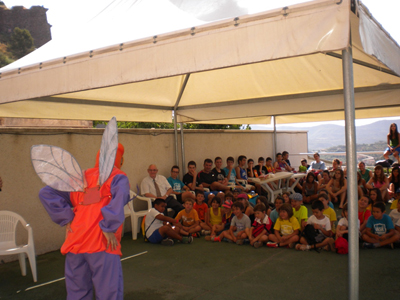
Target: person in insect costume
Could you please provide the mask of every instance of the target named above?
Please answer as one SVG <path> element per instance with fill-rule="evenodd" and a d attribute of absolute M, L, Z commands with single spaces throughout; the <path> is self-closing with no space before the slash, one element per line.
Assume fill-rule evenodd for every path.
<path fill-rule="evenodd" d="M 31 159 L 35 170 L 38 175 L 47 186 L 41 189 L 39 197 L 43 205 L 53 221 L 61 226 L 66 226 L 66 236 L 65 241 L 61 248 L 61 253 L 66 255 L 65 266 L 65 277 L 67 293 L 67 299 L 93 299 L 93 287 L 97 299 L 123 299 L 123 278 L 120 257 L 122 255 L 120 242 L 124 219 L 124 207 L 130 200 L 130 188 L 128 179 L 125 173 L 120 170 L 123 163 L 124 148 L 118 142 L 117 126 L 115 116 L 109 122 L 103 135 L 100 151 L 97 155 L 95 167 L 82 171 L 74 157 L 66 151 L 57 147 L 46 145 L 33 145 L 31 151 Z"/>

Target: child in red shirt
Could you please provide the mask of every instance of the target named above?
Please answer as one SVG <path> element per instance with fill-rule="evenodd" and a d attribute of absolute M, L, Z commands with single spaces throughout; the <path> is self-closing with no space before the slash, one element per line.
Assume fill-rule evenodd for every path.
<path fill-rule="evenodd" d="M 210 234 L 211 228 L 206 222 L 205 217 L 208 212 L 208 207 L 206 203 L 204 203 L 205 196 L 203 191 L 197 190 L 196 193 L 196 201 L 193 206 L 193 209 L 197 211 L 200 222 L 201 231 L 201 235 L 205 235 Z"/>

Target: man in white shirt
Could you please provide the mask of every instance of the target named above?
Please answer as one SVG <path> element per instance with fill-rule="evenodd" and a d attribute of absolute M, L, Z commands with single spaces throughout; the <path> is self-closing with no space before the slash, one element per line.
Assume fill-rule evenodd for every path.
<path fill-rule="evenodd" d="M 146 197 L 155 198 L 161 198 L 165 200 L 167 204 L 167 208 L 174 209 L 175 215 L 184 208 L 173 196 L 169 195 L 172 194 L 173 190 L 165 177 L 161 175 L 157 175 L 158 171 L 156 165 L 152 164 L 147 169 L 149 175 L 142 180 L 141 185 L 141 194 Z"/>

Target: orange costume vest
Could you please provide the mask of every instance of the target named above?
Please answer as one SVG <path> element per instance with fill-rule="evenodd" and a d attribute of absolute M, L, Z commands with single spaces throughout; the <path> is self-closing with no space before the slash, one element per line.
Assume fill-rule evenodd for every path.
<path fill-rule="evenodd" d="M 119 242 L 116 250 L 111 251 L 109 246 L 106 250 L 107 241 L 99 225 L 99 224 L 103 219 L 101 209 L 109 204 L 112 198 L 111 191 L 111 184 L 115 176 L 119 174 L 127 175 L 119 169 L 114 167 L 110 176 L 100 189 L 101 200 L 96 203 L 88 205 L 83 205 L 84 192 L 70 192 L 70 200 L 73 206 L 73 211 L 75 215 L 71 225 L 72 232 L 68 233 L 65 241 L 61 249 L 61 254 L 72 253 L 76 254 L 83 253 L 93 253 L 105 251 L 108 253 L 113 254 L 122 255 L 120 241 L 121 240 L 122 224 L 115 233 L 116 238 Z M 87 183 L 87 188 L 97 187 L 97 185 L 99 174 L 99 169 L 97 167 L 86 170 L 85 175 Z"/>

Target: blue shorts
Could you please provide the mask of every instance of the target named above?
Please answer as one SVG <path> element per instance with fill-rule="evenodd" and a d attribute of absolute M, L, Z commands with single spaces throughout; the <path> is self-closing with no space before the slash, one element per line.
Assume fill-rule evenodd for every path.
<path fill-rule="evenodd" d="M 389 152 L 389 153 L 393 153 L 395 151 L 398 151 L 396 152 L 400 153 L 400 145 L 394 148 L 393 152 L 392 152 L 391 152 L 389 147 L 386 148 L 384 153 Z"/>
<path fill-rule="evenodd" d="M 160 243 L 164 239 L 161 235 L 158 229 L 154 231 L 152 235 L 148 238 L 148 241 L 155 244 Z"/>

